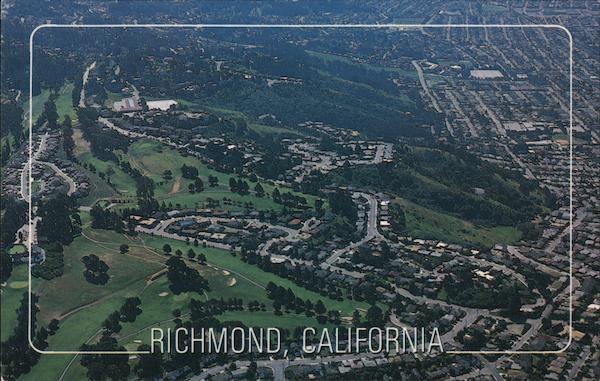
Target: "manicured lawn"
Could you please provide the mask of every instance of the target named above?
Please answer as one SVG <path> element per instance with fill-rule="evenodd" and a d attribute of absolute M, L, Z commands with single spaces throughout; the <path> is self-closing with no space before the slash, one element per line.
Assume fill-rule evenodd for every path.
<path fill-rule="evenodd" d="M 292 289 L 295 295 L 303 299 L 309 299 L 314 302 L 321 299 L 328 309 L 337 310 L 341 311 L 343 316 L 351 316 L 355 309 L 360 308 L 368 308 L 367 303 L 348 300 L 338 301 L 308 290 L 297 285 L 292 281 L 262 270 L 256 266 L 244 262 L 237 256 L 233 256 L 229 253 L 225 251 L 212 248 L 204 248 L 200 247 L 194 249 L 197 253 L 201 252 L 205 254 L 209 264 L 213 264 L 223 269 L 231 272 L 234 276 L 238 274 L 242 276 L 235 277 L 239 280 L 245 278 L 253 283 L 258 284 L 264 287 L 271 281 L 280 286 Z M 162 247 L 166 242 L 172 247 L 173 251 L 179 248 L 185 253 L 189 247 L 184 242 L 153 236 L 141 235 L 148 246 L 154 247 L 158 251 L 162 251 Z"/>
<path fill-rule="evenodd" d="M 17 244 L 10 248 L 8 252 L 10 254 L 22 254 L 27 252 L 27 247 L 21 244 Z"/>
<path fill-rule="evenodd" d="M 91 164 L 96 168 L 97 172 L 102 172 L 106 174 L 110 166 L 114 172 L 110 177 L 111 183 L 114 184 L 117 191 L 125 195 L 135 195 L 136 191 L 135 181 L 127 174 L 122 170 L 119 167 L 116 163 L 101 160 L 94 156 L 93 156 L 91 152 L 86 152 L 79 155 L 78 158 L 81 162 Z"/>
<path fill-rule="evenodd" d="M 0 303 L 1 307 L 0 316 L 0 341 L 4 341 L 13 334 L 17 321 L 17 317 L 16 310 L 20 305 L 23 295 L 27 293 L 28 285 L 28 265 L 18 265 L 13 268 L 11 275 L 7 281 L 5 286 L 1 286 Z M 35 290 L 40 281 L 33 277 L 32 284 L 32 290 Z"/>
<path fill-rule="evenodd" d="M 137 289 L 143 286 L 146 278 L 163 268 L 163 259 L 143 248 L 131 247 L 129 254 L 120 254 L 117 246 L 128 240 L 124 237 L 114 232 L 85 229 L 90 238 L 103 242 L 114 242 L 115 246 L 95 243 L 82 236 L 76 238 L 73 243 L 65 248 L 64 253 L 65 268 L 63 276 L 45 282 L 39 293 L 40 319 L 46 323 L 53 318 L 58 318 L 75 309 L 96 302 L 105 298 L 111 299 L 114 293 L 128 291 L 135 294 L 141 290 Z M 95 285 L 86 281 L 83 276 L 84 266 L 80 258 L 91 253 L 98 255 L 110 268 L 108 272 L 110 279 L 106 285 Z"/>
<path fill-rule="evenodd" d="M 498 243 L 513 244 L 517 242 L 520 238 L 521 234 L 517 228 L 510 226 L 499 226 L 491 228 L 479 226 L 472 223 L 450 215 L 442 213 L 423 207 L 404 199 L 399 198 L 394 201 L 400 203 L 406 215 L 406 223 L 409 234 L 418 238 L 431 239 L 437 239 L 452 243 L 465 244 L 463 243 L 480 244 L 490 247 Z"/>
<path fill-rule="evenodd" d="M 127 157 L 132 167 L 137 168 L 143 174 L 153 179 L 158 184 L 155 194 L 157 199 L 166 203 L 179 204 L 183 207 L 202 207 L 202 203 L 209 198 L 221 201 L 221 209 L 241 209 L 239 207 L 224 205 L 222 201 L 223 197 L 243 203 L 251 202 L 258 209 L 266 210 L 270 209 L 277 210 L 281 209 L 282 205 L 274 203 L 270 196 L 275 187 L 266 181 L 260 181 L 266 193 L 265 197 L 257 197 L 253 191 L 256 182 L 252 182 L 245 178 L 250 187 L 250 194 L 242 195 L 231 192 L 229 188 L 229 179 L 236 176 L 216 171 L 209 168 L 194 156 L 184 156 L 177 151 L 158 142 L 146 139 L 137 141 L 129 147 Z M 196 167 L 203 182 L 205 190 L 196 194 L 189 193 L 188 185 L 193 181 L 181 178 L 181 168 L 184 164 Z M 316 197 L 295 192 L 291 193 L 305 197 L 309 206 L 313 207 Z M 209 188 L 208 175 L 219 178 L 219 186 Z M 172 173 L 172 180 L 164 180 L 163 173 L 169 169 Z M 279 187 L 281 192 L 288 192 L 292 190 L 284 187 Z"/>
<path fill-rule="evenodd" d="M 32 120 L 34 124 L 42 113 L 44 107 L 44 103 L 49 99 L 50 93 L 50 89 L 42 89 L 41 93 L 32 97 L 32 109 L 33 111 L 32 116 L 33 116 Z M 29 110 L 29 101 L 27 98 L 23 105 L 23 109 L 25 114 L 27 114 Z M 25 130 L 27 130 L 29 126 L 29 120 L 25 117 L 23 120 L 23 125 Z"/>
<path fill-rule="evenodd" d="M 61 88 L 58 93 L 58 97 L 55 99 L 55 103 L 59 117 L 59 123 L 62 122 L 67 114 L 71 119 L 72 121 L 76 121 L 77 115 L 72 103 L 72 93 L 74 86 L 72 82 L 66 82 Z"/>

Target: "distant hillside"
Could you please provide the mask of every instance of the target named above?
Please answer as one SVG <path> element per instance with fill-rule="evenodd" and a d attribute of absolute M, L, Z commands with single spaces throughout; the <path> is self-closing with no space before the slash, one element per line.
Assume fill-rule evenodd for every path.
<path fill-rule="evenodd" d="M 539 189 L 535 182 L 527 180 L 518 174 L 504 170 L 459 151 L 451 151 L 447 148 L 437 148 L 409 147 L 400 150 L 395 163 L 342 169 L 335 172 L 333 180 L 341 184 L 367 187 L 379 191 L 384 191 L 435 211 L 448 214 L 486 226 L 514 226 L 529 221 L 537 214 L 541 213 L 554 202 L 550 194 Z"/>

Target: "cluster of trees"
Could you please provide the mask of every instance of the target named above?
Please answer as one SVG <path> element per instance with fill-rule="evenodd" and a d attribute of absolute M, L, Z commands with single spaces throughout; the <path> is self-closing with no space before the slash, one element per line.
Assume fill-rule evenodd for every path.
<path fill-rule="evenodd" d="M 399 204 L 395 203 L 390 203 L 389 205 L 390 221 L 391 229 L 395 234 L 400 234 L 406 231 L 406 217 L 404 212 L 402 208 Z"/>
<path fill-rule="evenodd" d="M 263 139 L 258 139 L 257 141 L 263 149 L 263 157 L 268 158 L 268 160 L 262 160 L 261 162 L 257 163 L 254 169 L 259 176 L 268 179 L 276 179 L 288 170 L 301 163 L 301 158 L 286 155 L 288 152 L 287 147 L 283 145 L 280 141 L 275 141 L 270 137 L 266 137 Z"/>
<path fill-rule="evenodd" d="M 27 220 L 27 203 L 26 203 L 11 196 L 2 196 L 0 203 L 3 212 L 0 216 L 0 225 L 3 227 L 0 230 L 0 238 L 3 246 L 7 247 L 15 241 L 16 233 L 23 225 Z"/>
<path fill-rule="evenodd" d="M 197 168 L 193 166 L 188 166 L 184 163 L 181 168 L 182 176 L 184 178 L 193 180 L 199 176 L 199 172 Z"/>
<path fill-rule="evenodd" d="M 62 128 L 62 142 L 64 151 L 68 158 L 74 159 L 73 152 L 75 145 L 73 138 L 73 131 L 71 118 L 67 115 L 64 120 L 61 126 Z"/>
<path fill-rule="evenodd" d="M 167 260 L 166 264 L 168 265 L 167 277 L 170 283 L 170 289 L 175 295 L 185 292 L 196 292 L 200 293 L 210 290 L 208 281 L 203 278 L 196 269 L 191 268 L 186 265 L 184 261 L 177 257 L 172 257 Z"/>
<path fill-rule="evenodd" d="M 320 325 L 326 323 L 328 319 L 336 324 L 340 324 L 340 315 L 339 311 L 327 311 L 327 309 L 321 300 L 319 300 L 315 303 L 308 299 L 304 301 L 300 298 L 296 296 L 290 288 L 286 289 L 271 282 L 269 282 L 266 288 L 268 297 L 273 300 L 273 307 L 276 315 L 282 315 L 281 308 L 283 307 L 286 309 L 294 310 L 296 313 L 300 313 L 304 312 L 307 316 L 315 316 Z"/>
<path fill-rule="evenodd" d="M 43 246 L 45 253 L 45 258 L 44 262 L 36 265 L 32 268 L 32 275 L 41 278 L 48 280 L 62 276 L 64 271 L 64 261 L 63 246 L 58 242 L 53 242 Z"/>
<path fill-rule="evenodd" d="M 24 201 L 18 200 L 11 196 L 4 197 L 3 195 L 0 202 L 3 212 L 0 216 L 0 225 L 3 229 L 0 229 L 0 282 L 6 281 L 10 276 L 13 267 L 11 258 L 7 251 L 12 245 L 15 240 L 16 234 L 17 232 L 26 221 L 27 217 L 27 205 Z"/>
<path fill-rule="evenodd" d="M 13 265 L 12 260 L 6 249 L 0 244 L 0 283 L 6 282 L 9 278 L 12 272 Z"/>
<path fill-rule="evenodd" d="M 473 279 L 472 269 L 468 267 L 462 267 L 453 271 L 454 276 L 445 276 L 441 285 L 441 289 L 447 296 L 447 300 L 452 303 L 477 308 L 482 308 L 491 309 L 502 308 L 512 318 L 520 316 L 520 309 L 522 304 L 522 300 L 518 289 L 515 285 L 508 282 L 502 282 L 494 287 L 486 288 L 477 285 Z"/>
<path fill-rule="evenodd" d="M 77 110 L 78 119 L 85 139 L 90 143 L 90 147 L 93 155 L 101 160 L 118 162 L 118 159 L 114 152 L 116 150 L 121 150 L 127 152 L 129 145 L 129 140 L 115 130 L 98 128 L 97 121 L 99 115 L 97 111 L 92 108 L 81 108 Z"/>
<path fill-rule="evenodd" d="M 209 142 L 203 152 L 204 155 L 212 160 L 216 169 L 226 173 L 231 173 L 244 167 L 244 154 L 241 150 L 235 149 L 229 149 L 226 145 L 218 144 L 214 142 Z"/>
<path fill-rule="evenodd" d="M 218 177 L 210 175 L 208 177 L 209 186 L 211 187 L 215 187 L 219 184 L 219 180 Z"/>
<path fill-rule="evenodd" d="M 16 150 L 25 139 L 22 123 L 23 115 L 23 110 L 21 106 L 13 101 L 8 102 L 2 102 L 0 105 L 0 123 L 3 131 L 2 135 L 7 136 L 10 134 L 13 138 L 13 146 Z M 5 139 L 4 146 L 0 147 L 2 148 L 1 164 L 6 164 L 11 154 L 11 139 Z"/>
<path fill-rule="evenodd" d="M 142 309 L 140 308 L 141 300 L 137 297 L 128 297 L 120 308 L 109 315 L 102 324 L 106 334 L 111 334 L 120 332 L 122 328 L 120 322 L 134 322 L 138 316 L 142 313 Z"/>
<path fill-rule="evenodd" d="M 272 263 L 268 257 L 264 257 L 257 253 L 258 241 L 252 237 L 248 237 L 242 242 L 241 259 L 250 264 L 258 266 L 262 270 L 272 273 L 287 279 L 291 280 L 298 285 L 312 291 L 339 301 L 343 300 L 341 289 L 335 285 L 316 275 L 314 269 L 309 267 L 296 266 L 292 269 L 288 269 L 285 265 Z M 360 297 L 356 292 L 353 296 L 358 299 Z"/>
<path fill-rule="evenodd" d="M 118 232 L 122 232 L 124 228 L 122 218 L 119 214 L 103 208 L 99 205 L 95 204 L 90 211 L 90 215 L 92 219 L 92 227 L 98 229 L 110 229 L 114 230 Z"/>
<path fill-rule="evenodd" d="M 241 179 L 236 179 L 232 177 L 229 180 L 229 185 L 231 192 L 235 193 L 239 193 L 241 195 L 245 195 L 249 193 L 249 184 L 245 181 Z"/>
<path fill-rule="evenodd" d="M 354 225 L 358 218 L 358 210 L 356 205 L 353 201 L 350 192 L 338 188 L 336 191 L 329 194 L 329 202 L 332 212 L 345 218 L 352 224 Z"/>
<path fill-rule="evenodd" d="M 127 351 L 124 347 L 118 345 L 117 341 L 112 335 L 118 333 L 122 330 L 121 322 L 134 322 L 142 312 L 140 306 L 142 301 L 137 297 L 128 297 L 120 308 L 111 313 L 102 324 L 104 329 L 98 342 L 94 344 L 86 344 L 82 345 L 81 350 L 85 352 L 94 351 Z M 88 379 L 98 381 L 103 381 L 107 379 L 116 380 L 126 380 L 131 370 L 127 356 L 111 356 L 87 353 L 82 355 L 81 361 L 81 365 L 87 368 L 87 375 Z M 159 357 L 158 361 L 162 361 L 162 356 Z"/>
<path fill-rule="evenodd" d="M 272 198 L 275 203 L 281 204 L 289 208 L 300 209 L 304 209 L 308 208 L 308 206 L 306 198 L 302 196 L 296 195 L 290 192 L 285 192 L 281 193 L 278 188 L 274 188 L 272 195 Z"/>
<path fill-rule="evenodd" d="M 40 202 L 38 209 L 38 215 L 41 219 L 37 226 L 38 235 L 49 242 L 59 242 L 64 245 L 70 244 L 75 236 L 81 233 L 81 220 L 77 211 L 74 198 L 61 193 Z"/>
<path fill-rule="evenodd" d="M 35 123 L 34 128 L 39 128 L 45 123 L 47 123 L 47 128 L 54 130 L 58 128 L 58 115 L 54 99 L 56 95 L 55 94 L 51 94 L 48 100 L 44 104 L 44 108 L 42 112 Z"/>
<path fill-rule="evenodd" d="M 115 380 L 125 380 L 129 377 L 130 369 L 129 360 L 128 356 L 116 355 L 110 355 L 92 354 L 88 353 L 81 356 L 81 365 L 87 369 L 87 376 L 89 380 L 96 381 L 104 381 L 108 379 Z M 99 351 L 128 351 L 125 347 L 119 345 L 116 339 L 108 334 L 103 334 L 97 343 L 93 344 L 84 344 L 81 348 L 82 352 Z"/>
<path fill-rule="evenodd" d="M 0 345 L 0 361 L 2 365 L 2 375 L 8 380 L 14 380 L 18 378 L 23 374 L 27 374 L 40 358 L 40 354 L 29 345 L 28 335 L 29 307 L 29 297 L 28 293 L 24 293 L 17 311 L 17 324 L 12 335 Z M 44 327 L 37 328 L 36 316 L 38 311 L 37 304 L 38 298 L 35 294 L 31 294 L 31 318 L 32 340 L 34 345 L 37 349 L 44 350 L 48 347 L 47 340 L 49 334 L 48 330 Z"/>
<path fill-rule="evenodd" d="M 389 262 L 394 256 L 389 247 L 388 242 L 382 242 L 381 246 L 381 250 L 375 253 L 373 251 L 367 244 L 359 246 L 357 251 L 353 254 L 352 261 L 356 263 L 362 263 L 376 267 L 383 268 L 387 266 Z"/>
<path fill-rule="evenodd" d="M 108 271 L 110 267 L 95 254 L 91 254 L 86 256 L 82 257 L 81 261 L 84 263 L 85 267 L 83 274 L 85 278 L 89 283 L 96 284 L 106 284 L 109 279 Z"/>
<path fill-rule="evenodd" d="M 181 168 L 182 176 L 184 178 L 193 180 L 193 182 L 188 185 L 188 189 L 190 193 L 201 192 L 204 190 L 204 184 L 202 180 L 199 176 L 199 172 L 197 168 L 184 164 Z"/>

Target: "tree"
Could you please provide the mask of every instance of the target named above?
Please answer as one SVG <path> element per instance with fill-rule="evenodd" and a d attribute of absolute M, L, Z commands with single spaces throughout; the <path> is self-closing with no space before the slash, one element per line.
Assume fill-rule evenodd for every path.
<path fill-rule="evenodd" d="M 231 192 L 235 192 L 234 193 L 238 191 L 238 184 L 235 178 L 231 177 L 229 180 L 229 185 Z"/>
<path fill-rule="evenodd" d="M 401 206 L 395 203 L 391 203 L 389 208 L 390 212 L 390 222 L 392 231 L 398 234 L 404 232 L 406 228 L 406 219 L 405 214 Z"/>
<path fill-rule="evenodd" d="M 164 366 L 163 364 L 164 360 L 162 354 L 158 351 L 152 352 L 151 347 L 147 344 L 143 344 L 138 347 L 138 351 L 145 351 L 151 353 L 143 353 L 138 356 L 139 360 L 134 369 L 138 377 L 142 379 L 154 380 L 159 378 L 163 375 L 164 371 Z"/>
<path fill-rule="evenodd" d="M 263 188 L 261 184 L 259 183 L 257 183 L 254 188 L 255 194 L 256 192 L 257 197 L 263 197 L 265 193 Z"/>
<path fill-rule="evenodd" d="M 383 320 L 383 315 L 382 311 L 378 306 L 374 305 L 367 310 L 366 318 L 369 325 L 370 326 L 378 326 L 382 324 Z"/>
<path fill-rule="evenodd" d="M 81 365 L 87 368 L 87 376 L 89 380 L 96 381 L 103 381 L 107 379 L 116 380 L 126 380 L 130 372 L 129 360 L 128 356 L 93 354 L 83 354 L 81 358 Z M 84 344 L 81 349 L 85 352 L 94 351 L 126 351 L 125 347 L 119 346 L 116 339 L 108 335 L 102 335 L 98 343 L 94 344 Z"/>
<path fill-rule="evenodd" d="M 195 193 L 195 188 L 193 183 L 191 183 L 188 185 L 188 189 L 189 193 Z"/>
<path fill-rule="evenodd" d="M 141 304 L 141 300 L 137 297 L 130 297 L 126 299 L 126 300 L 119 310 L 120 320 L 124 322 L 134 322 L 137 316 L 143 312 L 139 307 Z"/>
<path fill-rule="evenodd" d="M 162 250 L 163 248 L 163 252 L 168 255 L 169 254 L 171 253 L 172 249 L 170 245 L 168 244 L 164 244 Z"/>
<path fill-rule="evenodd" d="M 193 259 L 196 255 L 196 254 L 193 249 L 190 248 L 187 253 L 187 255 L 189 259 Z"/>
<path fill-rule="evenodd" d="M 41 116 L 42 120 L 45 120 L 48 124 L 48 129 L 56 129 L 58 126 L 57 122 L 58 118 L 58 114 L 57 111 L 56 106 L 52 98 L 44 103 L 44 110 Z"/>
<path fill-rule="evenodd" d="M 166 263 L 168 267 L 167 274 L 167 278 L 170 282 L 170 288 L 174 294 L 178 295 L 183 292 L 187 292 L 191 291 L 201 293 L 209 289 L 208 282 L 201 276 L 197 270 L 189 267 L 178 257 L 171 257 Z"/>
<path fill-rule="evenodd" d="M 205 264 L 207 259 L 205 255 L 206 254 L 201 253 L 198 255 L 198 259 L 200 263 Z"/>
<path fill-rule="evenodd" d="M 2 248 L 1 250 L 0 248 L 0 283 L 3 283 L 7 281 L 10 276 L 13 267 L 12 260 L 9 254 Z"/>
<path fill-rule="evenodd" d="M 194 185 L 196 193 L 197 192 L 202 192 L 204 189 L 204 184 L 202 180 L 198 177 L 194 180 Z"/>
<path fill-rule="evenodd" d="M 82 257 L 81 261 L 83 262 L 85 266 L 84 275 L 85 279 L 89 282 L 93 284 L 104 284 L 108 282 L 109 278 L 108 274 L 109 266 L 96 255 L 91 253 L 90 255 Z"/>
<path fill-rule="evenodd" d="M 180 249 L 177 249 L 175 252 L 176 256 L 181 257 L 183 253 Z"/>
<path fill-rule="evenodd" d="M 129 246 L 126 244 L 121 244 L 119 248 L 121 254 L 124 254 L 128 252 L 129 250 Z"/>
<path fill-rule="evenodd" d="M 255 361 L 253 360 L 252 359 L 248 367 L 248 369 L 246 374 L 246 378 L 251 381 L 255 381 L 257 378 L 257 365 Z"/>
<path fill-rule="evenodd" d="M 354 327 L 355 327 L 359 326 L 361 322 L 361 318 L 360 314 L 358 310 L 356 310 L 353 312 L 352 323 Z"/>
<path fill-rule="evenodd" d="M 59 242 L 66 245 L 71 243 L 76 230 L 70 215 L 76 212 L 74 199 L 63 194 L 58 194 L 41 203 L 38 214 L 41 219 L 37 226 L 39 235 L 44 237 L 51 242 Z"/>
<path fill-rule="evenodd" d="M 320 300 L 318 300 L 315 305 L 315 313 L 318 313 L 316 314 L 321 315 L 325 313 L 326 311 L 326 309 L 322 301 Z"/>
<path fill-rule="evenodd" d="M 321 214 L 323 210 L 322 209 L 324 204 L 323 200 L 319 199 L 316 199 L 314 203 L 315 207 L 315 209 L 317 212 L 317 213 Z"/>
<path fill-rule="evenodd" d="M 71 118 L 67 115 L 64 120 L 62 124 L 62 128 L 63 148 L 68 158 L 73 158 L 73 151 L 75 144 L 73 138 L 73 132 Z"/>
<path fill-rule="evenodd" d="M 272 196 L 273 201 L 277 203 L 281 203 L 281 195 L 279 190 L 277 189 L 279 188 L 275 188 L 273 191 Z"/>

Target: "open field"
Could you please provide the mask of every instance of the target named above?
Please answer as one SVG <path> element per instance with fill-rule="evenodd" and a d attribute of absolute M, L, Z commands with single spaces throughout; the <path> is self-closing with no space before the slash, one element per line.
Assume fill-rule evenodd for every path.
<path fill-rule="evenodd" d="M 261 135 L 287 135 L 304 136 L 300 132 L 287 128 L 281 127 L 264 125 L 262 124 L 250 123 L 249 128 L 254 131 Z"/>
<path fill-rule="evenodd" d="M 408 234 L 427 239 L 438 239 L 446 242 L 478 244 L 490 247 L 497 243 L 514 244 L 520 239 L 521 233 L 516 227 L 508 226 L 499 226 L 491 228 L 478 226 L 472 223 L 450 215 L 432 210 L 401 198 L 396 198 L 395 201 L 401 205 L 406 215 L 406 223 Z"/>

